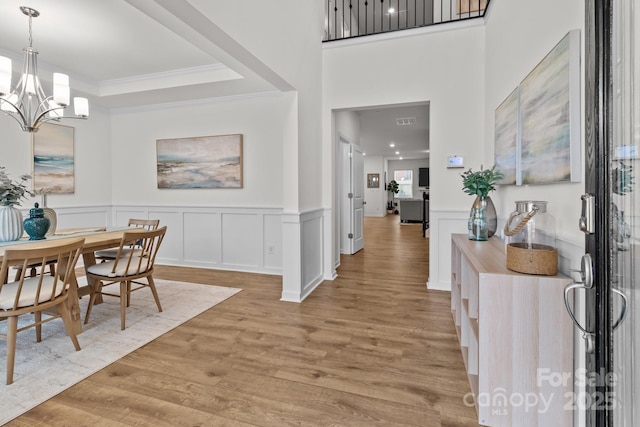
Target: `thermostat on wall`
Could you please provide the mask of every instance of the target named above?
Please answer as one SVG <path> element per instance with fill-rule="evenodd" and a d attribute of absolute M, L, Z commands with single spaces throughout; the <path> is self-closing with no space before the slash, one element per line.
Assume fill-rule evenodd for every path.
<path fill-rule="evenodd" d="M 449 156 L 448 158 L 448 162 L 447 167 L 450 168 L 463 168 L 464 166 L 464 162 L 463 157 L 459 156 Z"/>

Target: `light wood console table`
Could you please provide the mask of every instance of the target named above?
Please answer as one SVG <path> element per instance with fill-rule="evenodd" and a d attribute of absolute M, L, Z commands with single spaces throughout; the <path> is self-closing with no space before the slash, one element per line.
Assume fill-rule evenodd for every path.
<path fill-rule="evenodd" d="M 573 350 L 572 323 L 564 308 L 564 288 L 572 279 L 562 276 L 536 276 L 517 273 L 507 269 L 503 241 L 496 237 L 483 242 L 469 240 L 467 234 L 452 234 L 452 277 L 451 308 L 473 396 L 466 396 L 465 403 L 476 405 L 479 424 L 489 426 L 571 426 L 573 397 Z"/>

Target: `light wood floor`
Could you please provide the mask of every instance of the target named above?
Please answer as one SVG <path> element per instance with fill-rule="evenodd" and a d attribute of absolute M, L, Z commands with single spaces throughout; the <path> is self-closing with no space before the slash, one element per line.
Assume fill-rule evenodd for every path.
<path fill-rule="evenodd" d="M 155 277 L 243 288 L 242 292 L 95 374 L 8 424 L 12 426 L 179 426 L 243 426 L 477 426 L 475 410 L 464 405 L 463 398 L 469 389 L 450 311 L 450 293 L 426 290 L 428 273 L 428 239 L 422 239 L 420 225 L 400 225 L 398 216 L 392 215 L 385 218 L 367 218 L 365 222 L 365 249 L 353 256 L 342 256 L 337 280 L 323 284 L 301 304 L 280 302 L 281 277 L 176 267 L 158 267 Z"/>

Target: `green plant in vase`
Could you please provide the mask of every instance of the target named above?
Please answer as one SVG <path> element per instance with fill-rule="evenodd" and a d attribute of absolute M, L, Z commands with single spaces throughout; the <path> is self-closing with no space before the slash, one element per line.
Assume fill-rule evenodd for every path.
<path fill-rule="evenodd" d="M 396 180 L 391 180 L 387 185 L 387 191 L 391 192 L 392 194 L 392 198 L 388 203 L 387 208 L 389 211 L 393 211 L 397 214 L 398 213 L 395 209 L 394 202 L 395 195 L 399 193 L 399 185 Z"/>
<path fill-rule="evenodd" d="M 497 229 L 497 215 L 494 204 L 488 194 L 496 189 L 494 184 L 504 176 L 499 172 L 495 170 L 495 165 L 489 169 L 481 169 L 475 172 L 470 169 L 461 174 L 463 182 L 463 191 L 468 194 L 476 196 L 471 210 L 468 224 L 469 236 L 470 240 L 485 240 L 494 235 Z"/>
<path fill-rule="evenodd" d="M 26 184 L 31 177 L 27 175 L 20 176 L 19 181 L 15 181 L 9 178 L 5 167 L 0 167 L 0 241 L 11 241 L 18 240 L 24 234 L 22 214 L 19 209 L 15 208 L 15 205 L 20 205 L 21 200 L 26 198 L 27 195 L 33 196 L 33 193 L 27 189 Z"/>
<path fill-rule="evenodd" d="M 5 167 L 0 167 L 0 205 L 5 206 L 9 206 L 20 205 L 21 199 L 26 199 L 26 195 L 34 196 L 34 194 L 26 188 L 26 182 L 32 177 L 29 175 L 24 175 L 20 176 L 20 181 L 14 181 L 9 178 Z"/>

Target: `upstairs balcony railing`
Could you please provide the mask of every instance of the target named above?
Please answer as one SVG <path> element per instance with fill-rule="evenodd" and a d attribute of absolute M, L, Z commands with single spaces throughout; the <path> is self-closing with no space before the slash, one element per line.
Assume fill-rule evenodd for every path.
<path fill-rule="evenodd" d="M 450 22 L 483 17 L 491 0 L 326 0 L 324 42 L 427 26 Z"/>

